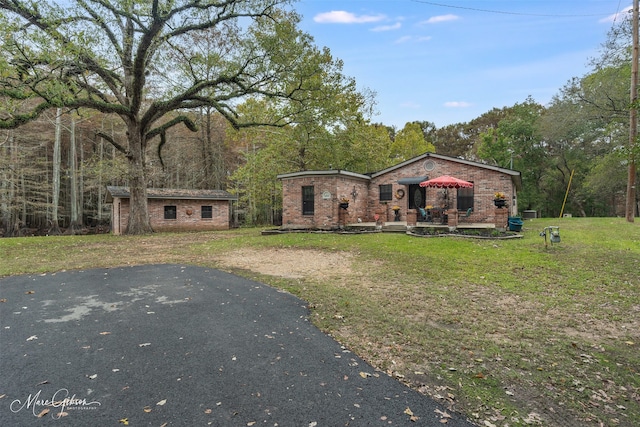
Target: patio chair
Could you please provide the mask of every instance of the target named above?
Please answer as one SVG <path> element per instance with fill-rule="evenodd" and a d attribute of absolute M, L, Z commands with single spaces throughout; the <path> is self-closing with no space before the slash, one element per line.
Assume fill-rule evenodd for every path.
<path fill-rule="evenodd" d="M 459 215 L 458 219 L 460 222 L 463 221 L 468 221 L 468 220 L 471 215 L 473 211 L 473 208 L 471 207 L 467 209 L 465 214 L 461 215 Z"/>
<path fill-rule="evenodd" d="M 420 207 L 418 207 L 417 210 L 417 221 L 419 222 L 423 222 L 428 221 L 428 216 L 427 212 L 424 208 Z"/>

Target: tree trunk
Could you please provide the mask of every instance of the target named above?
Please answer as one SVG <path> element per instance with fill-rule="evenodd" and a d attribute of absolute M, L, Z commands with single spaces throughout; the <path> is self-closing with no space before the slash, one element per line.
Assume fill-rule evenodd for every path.
<path fill-rule="evenodd" d="M 2 235 L 9 237 L 8 233 L 10 228 L 11 218 L 10 212 L 11 192 L 13 185 L 12 177 L 13 173 L 12 168 L 9 167 L 9 163 L 7 161 L 6 167 L 3 163 L 8 159 L 11 154 L 12 137 L 13 132 L 9 130 L 8 138 L 8 142 L 6 146 L 0 145 L 0 153 L 3 153 L 0 157 L 0 228 L 3 232 Z"/>
<path fill-rule="evenodd" d="M 6 167 L 3 174 L 1 188 L 3 187 L 1 208 L 2 220 L 0 225 L 5 227 L 4 237 L 14 237 L 19 236 L 20 227 L 18 215 L 18 200 L 17 196 L 18 176 L 14 167 Z M 15 141 L 13 131 L 10 131 L 8 138 L 6 149 L 9 165 L 13 165 L 17 167 L 19 161 L 17 145 Z"/>
<path fill-rule="evenodd" d="M 200 109 L 201 121 L 200 138 L 203 161 L 204 161 L 204 182 L 203 188 L 208 188 L 211 182 L 211 178 L 213 173 L 212 169 L 212 155 L 210 147 L 210 133 L 211 123 L 210 108 Z"/>
<path fill-rule="evenodd" d="M 638 78 L 638 65 L 640 44 L 639 35 L 639 25 L 638 21 L 640 13 L 639 9 L 640 5 L 639 0 L 634 0 L 633 5 L 633 39 L 632 70 L 630 96 L 631 106 L 630 112 L 629 155 L 628 175 L 627 186 L 625 215 L 628 222 L 634 222 L 636 191 L 636 158 L 635 148 L 637 144 L 637 104 L 638 96 L 637 92 Z"/>
<path fill-rule="evenodd" d="M 98 186 L 97 193 L 98 191 L 97 210 L 97 221 L 98 225 L 102 225 L 103 221 L 103 182 L 102 180 L 103 174 L 101 169 L 98 175 Z M 104 139 L 98 139 L 99 159 L 99 163 L 102 164 L 104 160 Z M 101 123 L 101 131 L 104 131 L 104 117 Z"/>
<path fill-rule="evenodd" d="M 78 211 L 79 223 L 84 226 L 84 201 L 85 197 L 84 192 L 85 188 L 84 183 L 84 167 L 85 163 L 83 146 L 81 137 L 79 144 L 75 147 L 79 148 L 79 152 L 78 175 Z M 75 136 L 74 139 L 75 142 Z"/>
<path fill-rule="evenodd" d="M 147 194 L 146 177 L 145 145 L 138 125 L 131 123 L 128 127 L 129 149 L 129 170 L 130 210 L 127 226 L 125 230 L 125 234 L 135 235 L 148 234 L 153 232 L 149 219 Z"/>
<path fill-rule="evenodd" d="M 213 178 L 208 188 L 219 189 L 224 189 L 225 187 L 227 177 L 226 174 L 224 150 L 224 144 L 226 135 L 225 128 L 225 124 L 220 122 L 219 120 L 215 120 L 213 124 L 214 126 L 210 131 L 210 146 L 211 166 L 213 174 Z M 216 115 L 211 118 L 216 119 Z"/>
<path fill-rule="evenodd" d="M 61 107 L 56 109 L 55 128 L 55 135 L 53 155 L 53 176 L 52 180 L 53 184 L 52 201 L 52 206 L 50 222 L 49 234 L 54 235 L 60 234 L 58 214 L 59 204 L 60 182 L 61 154 L 61 137 L 62 125 L 61 121 L 62 111 Z"/>
<path fill-rule="evenodd" d="M 79 218 L 79 211 L 78 207 L 79 203 L 78 196 L 78 178 L 77 155 L 76 148 L 75 125 L 75 120 L 72 116 L 71 120 L 70 135 L 69 162 L 70 176 L 70 222 L 69 227 L 65 233 L 66 234 L 79 234 L 83 228 L 81 220 Z"/>

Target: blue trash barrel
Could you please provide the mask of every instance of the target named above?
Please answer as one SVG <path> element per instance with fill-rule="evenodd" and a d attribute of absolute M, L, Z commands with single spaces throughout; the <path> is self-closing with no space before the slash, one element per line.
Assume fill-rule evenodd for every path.
<path fill-rule="evenodd" d="M 524 223 L 522 219 L 519 217 L 508 217 L 508 222 L 509 230 L 511 231 L 520 232 Z"/>

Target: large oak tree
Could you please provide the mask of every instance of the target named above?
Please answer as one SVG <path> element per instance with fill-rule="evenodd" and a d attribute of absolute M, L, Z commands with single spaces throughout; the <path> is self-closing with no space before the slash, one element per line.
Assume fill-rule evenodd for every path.
<path fill-rule="evenodd" d="M 0 128 L 15 128 L 36 118 L 50 108 L 89 109 L 119 116 L 128 131 L 125 142 L 106 132 L 100 134 L 125 155 L 129 163 L 129 184 L 131 191 L 131 208 L 127 234 L 151 233 L 146 198 L 146 151 L 152 139 L 159 138 L 159 148 L 165 144 L 167 130 L 177 125 L 184 125 L 195 131 L 195 125 L 186 111 L 207 108 L 217 111 L 236 128 L 267 124 L 279 126 L 294 123 L 299 113 L 306 110 L 316 95 L 322 96 L 323 79 L 339 66 L 326 50 L 316 48 L 311 37 L 297 29 L 300 18 L 290 7 L 292 0 L 73 0 L 58 5 L 56 1 L 0 0 Z M 242 121 L 236 113 L 236 106 L 252 97 L 277 103 L 276 113 L 259 123 Z M 199 33 L 212 35 L 221 48 L 205 51 L 197 49 L 192 37 Z"/>

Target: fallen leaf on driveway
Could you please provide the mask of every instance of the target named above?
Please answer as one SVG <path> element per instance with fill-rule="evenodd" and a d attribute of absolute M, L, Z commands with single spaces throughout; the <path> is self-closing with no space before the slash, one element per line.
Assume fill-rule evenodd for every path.
<path fill-rule="evenodd" d="M 50 412 L 50 409 L 46 408 L 47 409 L 43 409 L 37 416 L 38 418 L 42 418 L 43 417 Z"/>
<path fill-rule="evenodd" d="M 124 425 L 129 425 L 129 423 L 128 418 L 124 418 L 119 420 L 119 423 L 122 423 Z"/>
<path fill-rule="evenodd" d="M 146 413 L 150 413 L 152 411 L 151 407 L 147 406 L 146 405 L 143 409 L 144 412 Z"/>
<path fill-rule="evenodd" d="M 29 339 L 28 337 L 26 341 L 30 341 L 38 339 L 39 338 L 35 335 L 32 335 L 34 336 L 30 336 Z"/>
<path fill-rule="evenodd" d="M 138 347 L 144 347 L 149 346 L 152 344 L 150 343 L 143 343 L 138 345 L 140 346 Z"/>
<path fill-rule="evenodd" d="M 371 374 L 364 372 L 360 372 L 359 375 L 363 378 L 371 377 Z"/>
<path fill-rule="evenodd" d="M 406 414 L 410 416 L 410 420 L 413 422 L 417 422 L 420 418 L 414 415 L 410 408 L 408 407 L 407 407 L 404 412 Z"/>
<path fill-rule="evenodd" d="M 30 291 L 26 291 L 25 294 L 32 294 L 36 293 L 32 290 L 28 290 Z"/>
<path fill-rule="evenodd" d="M 162 400 L 156 403 L 158 404 L 155 405 L 159 406 L 162 406 L 166 404 L 167 400 L 165 399 Z"/>
<path fill-rule="evenodd" d="M 111 334 L 111 332 L 105 331 L 104 332 L 100 332 L 100 335 L 107 335 Z"/>
<path fill-rule="evenodd" d="M 451 415 L 449 414 L 445 411 L 444 412 L 438 409 L 437 409 L 433 412 L 435 412 L 444 418 L 451 418 Z"/>

